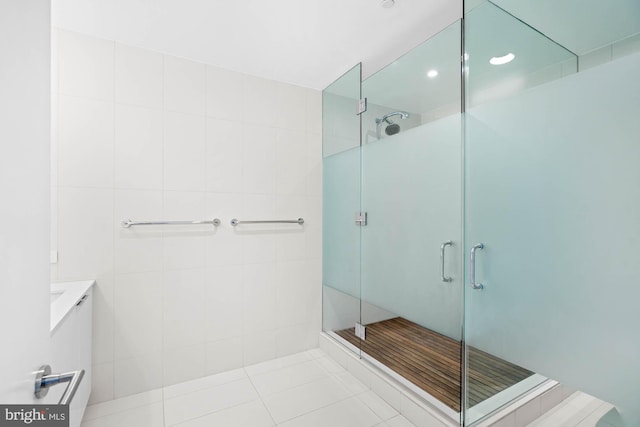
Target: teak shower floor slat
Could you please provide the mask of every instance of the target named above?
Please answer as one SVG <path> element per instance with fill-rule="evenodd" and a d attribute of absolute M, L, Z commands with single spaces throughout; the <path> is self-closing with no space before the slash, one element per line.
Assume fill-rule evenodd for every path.
<path fill-rule="evenodd" d="M 337 331 L 335 333 L 364 352 L 439 400 L 457 412 L 461 411 L 461 343 L 402 318 L 399 317 L 367 325 L 366 330 L 366 338 L 363 342 L 355 336 L 354 328 Z M 469 375 L 468 403 L 472 406 L 532 375 L 532 372 L 479 350 L 469 347 L 468 351 Z"/>

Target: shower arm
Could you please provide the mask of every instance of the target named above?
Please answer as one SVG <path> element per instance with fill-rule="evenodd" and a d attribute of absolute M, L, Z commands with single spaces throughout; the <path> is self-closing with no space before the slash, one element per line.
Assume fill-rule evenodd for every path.
<path fill-rule="evenodd" d="M 409 115 L 407 112 L 399 111 L 394 111 L 396 112 L 392 112 L 385 115 L 381 118 L 380 119 L 376 118 L 375 120 L 376 124 L 381 124 L 383 121 L 389 123 L 389 124 L 393 124 L 394 123 L 389 120 L 387 120 L 391 117 L 396 116 L 401 116 L 401 119 L 405 119 L 409 117 Z"/>

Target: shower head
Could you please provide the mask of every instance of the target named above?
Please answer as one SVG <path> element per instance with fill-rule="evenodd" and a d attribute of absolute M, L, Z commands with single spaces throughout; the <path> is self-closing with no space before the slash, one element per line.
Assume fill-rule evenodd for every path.
<path fill-rule="evenodd" d="M 387 114 L 380 118 L 375 118 L 376 126 L 376 133 L 378 140 L 380 137 L 380 127 L 384 121 L 388 124 L 385 129 L 385 133 L 390 136 L 396 134 L 400 132 L 400 126 L 392 121 L 390 117 L 396 116 L 400 116 L 401 119 L 406 119 L 410 116 L 408 112 L 400 111 L 396 111 Z"/>
<path fill-rule="evenodd" d="M 385 128 L 385 133 L 390 136 L 396 134 L 400 132 L 400 127 L 398 124 L 394 123 L 392 123 Z"/>

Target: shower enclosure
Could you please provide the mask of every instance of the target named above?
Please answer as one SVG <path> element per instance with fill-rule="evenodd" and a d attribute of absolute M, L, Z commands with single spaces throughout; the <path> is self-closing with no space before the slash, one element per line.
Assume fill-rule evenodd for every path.
<path fill-rule="evenodd" d="M 640 421 L 631 397 L 640 375 L 636 361 L 640 342 L 622 327 L 640 320 L 633 303 L 640 297 L 631 259 L 638 254 L 640 199 L 633 183 L 640 182 L 639 155 L 634 117 L 640 117 L 640 86 L 635 77 L 640 71 L 640 1 L 617 0 L 606 8 L 592 0 L 579 20 L 550 0 L 533 5 L 521 0 L 467 2 L 464 17 L 364 81 L 359 64 L 323 91 L 323 330 L 350 350 L 388 374 L 461 425 L 472 425 L 553 378 L 618 405 L 621 414 L 607 414 L 609 424 Z"/>
<path fill-rule="evenodd" d="M 463 285 L 464 281 L 462 228 L 463 200 L 462 188 L 463 162 L 462 86 L 460 78 L 462 24 L 459 20 L 393 63 L 361 82 L 359 65 L 325 90 L 323 99 L 324 129 L 324 266 L 324 330 L 353 351 L 388 373 L 453 419 L 461 421 L 463 410 Z M 534 373 L 472 347 L 471 379 L 468 385 L 470 402 L 474 406 Z M 481 375 L 484 366 L 499 374 L 499 378 L 490 380 Z M 354 107 L 365 97 L 366 104 L 357 115 Z"/>
<path fill-rule="evenodd" d="M 362 83 L 362 96 L 367 98 L 366 110 L 356 116 L 351 103 L 330 88 L 325 93 L 325 115 L 328 135 L 324 160 L 325 230 L 325 327 L 353 348 L 391 372 L 419 392 L 432 394 L 443 411 L 457 417 L 460 411 L 461 381 L 462 284 L 461 259 L 461 123 L 459 70 L 460 26 L 458 22 Z M 358 260 L 350 261 L 356 274 L 348 279 L 353 287 L 351 292 L 334 276 L 338 271 L 333 260 L 343 245 L 344 235 L 338 222 L 343 222 L 347 217 L 358 248 Z M 350 150 L 333 153 L 331 133 L 338 128 L 329 119 L 342 105 L 352 114 L 354 143 Z M 358 296 L 353 307 L 345 310 L 356 315 L 355 319 L 331 326 L 329 311 L 340 311 L 345 299 Z M 344 187 L 344 179 L 334 180 L 340 167 L 350 170 L 352 186 Z M 364 326 L 365 340 L 360 340 L 355 334 L 355 322 Z M 439 70 L 438 80 L 429 78 L 425 73 L 436 66 Z M 442 346 L 443 353 L 428 353 L 433 346 Z M 355 226 L 356 212 L 360 213 L 359 225 Z M 421 88 L 422 93 L 416 96 L 414 88 Z M 341 209 L 344 215 L 333 217 Z M 406 341 L 407 333 L 415 338 Z M 426 369 L 414 369 L 417 364 Z"/>

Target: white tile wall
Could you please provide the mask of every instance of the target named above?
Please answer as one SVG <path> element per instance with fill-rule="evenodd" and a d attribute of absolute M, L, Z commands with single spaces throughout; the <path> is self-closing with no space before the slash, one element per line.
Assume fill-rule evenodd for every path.
<path fill-rule="evenodd" d="M 58 179 L 60 185 L 107 188 L 112 188 L 114 181 L 113 169 L 114 165 L 114 113 L 113 102 L 92 99 L 88 98 L 67 96 L 60 94 L 59 99 Z"/>
<path fill-rule="evenodd" d="M 162 110 L 129 105 L 117 104 L 115 108 L 115 123 L 114 176 L 116 188 L 139 189 L 163 189 L 163 151 L 157 148 L 163 139 L 162 127 L 163 123 Z"/>
<path fill-rule="evenodd" d="M 170 190 L 197 191 L 203 191 L 205 187 L 205 166 L 206 140 L 205 136 L 206 120 L 204 116 L 167 111 L 164 118 L 164 188 Z"/>
<path fill-rule="evenodd" d="M 278 104 L 278 84 L 277 82 L 257 77 L 252 77 L 248 76 L 245 80 L 243 86 L 244 90 L 243 107 L 244 112 L 243 117 L 245 123 L 267 126 L 275 126 L 278 122 L 281 108 Z"/>
<path fill-rule="evenodd" d="M 237 121 L 208 117 L 206 125 L 206 190 L 218 193 L 237 193 L 242 181 L 243 164 L 242 159 L 243 126 Z M 237 109 L 234 113 L 239 114 Z"/>
<path fill-rule="evenodd" d="M 94 371 L 93 404 L 299 352 L 317 346 L 321 315 L 321 92 L 247 75 L 67 31 L 53 31 L 53 102 L 52 250 L 59 251 L 59 262 L 52 267 L 52 280 L 97 278 L 94 329 Z M 121 220 L 180 220 L 220 217 L 219 228 L 154 226 L 123 229 Z M 298 218 L 305 217 L 305 225 L 230 227 L 230 219 Z M 131 417 L 147 416 L 132 410 Z"/>
<path fill-rule="evenodd" d="M 163 105 L 163 55 L 153 52 L 120 44 L 115 44 L 115 98 L 118 103 L 161 109 Z"/>
<path fill-rule="evenodd" d="M 148 353 L 160 353 L 163 344 L 162 309 L 163 290 L 162 286 L 162 274 L 158 272 L 147 272 L 143 273 L 134 273 L 120 274 L 116 276 L 115 293 L 115 360 L 127 359 Z"/>
<path fill-rule="evenodd" d="M 164 55 L 164 105 L 166 110 L 199 115 L 204 115 L 206 110 L 206 65 L 183 59 Z"/>
<path fill-rule="evenodd" d="M 125 229 L 121 226 L 120 221 L 125 219 L 156 218 L 162 218 L 163 194 L 161 190 L 141 190 L 115 189 L 114 210 L 115 214 L 113 228 L 114 228 L 115 270 L 119 273 L 154 272 L 162 272 L 163 248 L 163 233 L 161 227 L 151 227 L 144 229 L 137 228 Z"/>
<path fill-rule="evenodd" d="M 246 124 L 243 128 L 242 153 L 242 163 L 243 167 L 242 184 L 242 189 L 244 193 L 251 194 L 274 194 L 276 188 L 275 184 L 276 176 L 276 140 L 277 130 L 267 125 L 260 125 Z"/>
<path fill-rule="evenodd" d="M 59 275 L 66 279 L 94 277 L 112 273 L 114 253 L 113 246 L 114 239 L 113 232 L 113 189 L 82 188 L 72 187 L 60 187 L 58 194 L 59 199 L 58 224 L 59 235 L 58 240 L 59 264 Z"/>
<path fill-rule="evenodd" d="M 211 66 L 207 66 L 206 74 L 207 90 L 207 115 L 213 118 L 237 122 L 243 119 L 244 113 L 244 97 L 245 77 L 239 73 Z"/>
<path fill-rule="evenodd" d="M 204 342 L 205 328 L 205 269 L 193 269 L 191 270 L 174 270 L 165 272 L 163 292 L 164 296 L 163 315 L 163 339 L 165 348 L 171 349 L 200 344 Z"/>
<path fill-rule="evenodd" d="M 61 94 L 111 101 L 114 99 L 114 54 L 115 44 L 111 42 L 88 37 L 84 37 L 72 32 L 58 31 L 58 71 L 59 85 L 58 89 Z"/>

